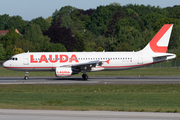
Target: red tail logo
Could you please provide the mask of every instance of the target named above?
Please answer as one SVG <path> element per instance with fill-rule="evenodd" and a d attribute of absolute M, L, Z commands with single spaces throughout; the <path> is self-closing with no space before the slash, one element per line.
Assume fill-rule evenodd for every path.
<path fill-rule="evenodd" d="M 163 26 L 159 31 L 153 38 L 150 42 L 150 46 L 152 50 L 152 51 L 157 52 L 166 53 L 167 51 L 168 44 L 167 46 L 158 46 L 157 44 L 158 42 L 169 29 L 172 25 L 173 24 L 167 24 Z"/>

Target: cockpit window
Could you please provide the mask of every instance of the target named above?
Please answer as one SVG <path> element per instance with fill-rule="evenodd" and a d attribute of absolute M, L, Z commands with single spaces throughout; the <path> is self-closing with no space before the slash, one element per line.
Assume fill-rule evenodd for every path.
<path fill-rule="evenodd" d="M 17 61 L 19 59 L 17 58 L 12 57 L 11 59 L 10 57 L 10 60 L 14 60 Z"/>

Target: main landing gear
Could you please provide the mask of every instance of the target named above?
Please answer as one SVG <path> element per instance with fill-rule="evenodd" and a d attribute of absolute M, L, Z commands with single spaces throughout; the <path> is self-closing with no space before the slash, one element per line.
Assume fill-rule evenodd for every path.
<path fill-rule="evenodd" d="M 84 74 L 82 76 L 83 80 L 88 80 L 89 77 L 88 76 L 86 73 L 86 69 L 88 68 L 85 68 L 80 72 Z"/>
<path fill-rule="evenodd" d="M 83 74 L 82 76 L 83 80 L 88 80 L 88 78 L 89 78 L 87 74 Z"/>
<path fill-rule="evenodd" d="M 28 74 L 29 72 L 26 72 L 25 77 L 24 75 L 24 80 L 28 80 L 29 79 L 29 75 Z"/>

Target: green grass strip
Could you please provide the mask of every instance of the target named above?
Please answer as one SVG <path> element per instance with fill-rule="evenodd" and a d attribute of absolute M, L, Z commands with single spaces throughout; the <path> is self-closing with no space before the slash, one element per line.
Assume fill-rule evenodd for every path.
<path fill-rule="evenodd" d="M 0 85 L 0 108 L 13 109 L 31 109 L 66 110 L 97 110 L 118 111 L 140 111 L 145 112 L 143 111 L 162 112 L 180 112 L 180 85 L 25 85 Z"/>

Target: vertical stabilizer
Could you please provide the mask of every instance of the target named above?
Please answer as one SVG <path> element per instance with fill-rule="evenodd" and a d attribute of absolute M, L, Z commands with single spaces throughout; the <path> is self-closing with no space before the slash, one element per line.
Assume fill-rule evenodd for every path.
<path fill-rule="evenodd" d="M 172 29 L 173 25 L 174 24 L 167 24 L 163 25 L 163 26 L 153 38 L 147 45 L 144 49 L 139 52 L 147 52 L 162 53 L 166 53 L 167 51 L 168 46 L 169 42 Z"/>

